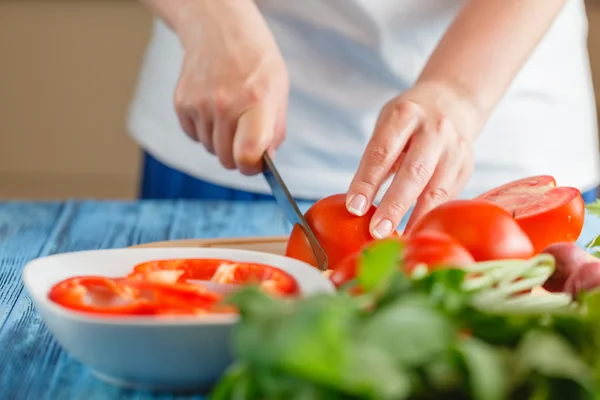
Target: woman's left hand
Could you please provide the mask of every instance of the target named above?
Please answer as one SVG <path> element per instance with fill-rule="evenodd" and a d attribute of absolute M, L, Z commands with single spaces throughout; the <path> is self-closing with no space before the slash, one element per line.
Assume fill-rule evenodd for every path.
<path fill-rule="evenodd" d="M 379 238 L 388 236 L 398 225 L 411 206 L 416 202 L 408 227 L 429 210 L 458 195 L 468 181 L 473 169 L 473 153 L 474 141 L 480 126 L 478 114 L 474 105 L 448 86 L 436 83 L 422 82 L 392 100 L 383 107 L 372 137 L 367 146 L 347 195 L 347 209 L 353 214 L 362 215 L 373 202 L 380 187 L 390 176 L 395 175 L 392 182 L 371 221 L 370 229 L 373 236 Z"/>

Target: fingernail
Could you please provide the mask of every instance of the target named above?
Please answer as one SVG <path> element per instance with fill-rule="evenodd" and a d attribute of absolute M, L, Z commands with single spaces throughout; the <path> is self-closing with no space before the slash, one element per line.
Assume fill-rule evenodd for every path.
<path fill-rule="evenodd" d="M 388 237 L 390 234 L 392 230 L 392 224 L 390 220 L 384 219 L 377 224 L 373 232 L 373 236 L 378 239 L 382 239 Z"/>
<path fill-rule="evenodd" d="M 365 212 L 366 208 L 367 200 L 365 196 L 361 194 L 358 194 L 353 197 L 350 202 L 348 206 L 348 211 L 353 214 L 358 216 L 362 216 Z"/>

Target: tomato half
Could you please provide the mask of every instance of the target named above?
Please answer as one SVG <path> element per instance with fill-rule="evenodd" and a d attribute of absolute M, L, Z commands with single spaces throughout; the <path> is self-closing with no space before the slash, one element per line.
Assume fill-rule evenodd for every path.
<path fill-rule="evenodd" d="M 404 262 L 397 267 L 402 267 L 405 272 L 412 274 L 417 266 L 424 265 L 430 271 L 439 268 L 454 267 L 458 268 L 472 264 L 474 260 L 470 253 L 456 240 L 452 237 L 441 232 L 429 231 L 423 231 L 411 236 L 407 236 L 400 238 L 389 238 L 376 241 L 367 245 L 366 248 L 388 240 L 398 240 L 404 242 Z M 361 251 L 348 256 L 335 266 L 330 279 L 335 286 L 339 288 L 356 277 L 358 270 L 358 263 L 360 259 Z M 354 287 L 350 292 L 355 294 L 360 293 L 359 287 Z"/>
<path fill-rule="evenodd" d="M 501 259 L 522 259 L 531 257 L 533 253 L 533 246 L 528 236 L 507 211 L 492 203 L 481 200 L 453 200 L 445 203 L 431 210 L 418 221 L 413 226 L 407 234 L 412 235 L 426 231 L 435 231 L 447 234 L 455 238 L 473 257 L 475 261 L 481 261 Z"/>
<path fill-rule="evenodd" d="M 348 212 L 346 206 L 346 194 L 336 194 L 322 199 L 313 204 L 305 214 L 305 219 L 328 257 L 328 266 L 334 266 L 347 256 L 359 251 L 368 243 L 374 240 L 369 229 L 370 221 L 376 210 L 376 206 L 371 206 L 363 216 L 356 216 Z M 307 238 L 300 226 L 296 224 L 292 231 L 286 249 L 285 255 L 317 267 L 317 263 Z"/>
<path fill-rule="evenodd" d="M 508 211 L 517 221 L 521 227 L 529 236 L 537 254 L 553 243 L 564 242 L 574 243 L 582 231 L 585 213 L 584 202 L 581 193 L 578 189 L 570 187 L 557 187 L 554 177 L 548 176 L 535 176 L 514 181 L 491 190 L 477 197 L 477 199 L 485 200 L 493 203 Z"/>

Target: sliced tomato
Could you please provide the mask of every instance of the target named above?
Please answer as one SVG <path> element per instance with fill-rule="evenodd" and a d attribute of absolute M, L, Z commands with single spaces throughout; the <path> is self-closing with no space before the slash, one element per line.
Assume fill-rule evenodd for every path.
<path fill-rule="evenodd" d="M 403 268 L 406 273 L 412 274 L 417 266 L 422 265 L 426 267 L 430 271 L 439 268 L 455 267 L 459 268 L 472 264 L 474 260 L 470 253 L 456 240 L 452 237 L 444 233 L 432 231 L 423 231 L 411 236 L 407 236 L 400 238 L 389 238 L 376 241 L 367 245 L 366 248 L 388 240 L 399 240 L 404 242 L 404 259 L 403 263 L 398 265 L 399 268 Z M 358 272 L 358 265 L 362 251 L 348 256 L 335 266 L 330 279 L 335 286 L 339 288 L 355 278 Z M 358 294 L 361 290 L 356 286 L 351 289 L 351 293 Z"/>
<path fill-rule="evenodd" d="M 206 280 L 210 280 L 214 275 L 219 267 L 224 263 L 230 263 L 233 261 L 220 259 L 171 259 L 167 260 L 155 260 L 142 263 L 135 266 L 132 273 L 127 277 L 149 280 L 155 282 L 168 283 L 183 282 L 189 279 Z"/>
<path fill-rule="evenodd" d="M 98 314 L 118 315 L 188 314 L 186 315 L 213 313 L 228 309 L 218 303 L 223 299 L 221 295 L 209 291 L 199 285 L 181 283 L 173 284 L 158 283 L 137 279 L 117 279 L 93 276 L 82 276 L 68 279 L 59 283 L 52 288 L 49 294 L 51 300 L 63 306 L 74 310 Z"/>
<path fill-rule="evenodd" d="M 329 266 L 333 266 L 349 255 L 359 251 L 368 243 L 374 240 L 369 230 L 370 221 L 377 208 L 373 206 L 361 217 L 350 214 L 346 209 L 346 194 L 336 194 L 324 198 L 313 204 L 305 214 L 305 219 L 328 257 Z M 307 238 L 300 226 L 296 224 L 292 231 L 287 246 L 285 255 L 317 267 L 317 263 Z"/>
<path fill-rule="evenodd" d="M 507 211 L 496 205 L 485 200 L 453 200 L 445 203 L 431 210 L 413 225 L 407 235 L 412 235 L 426 231 L 435 231 L 444 233 L 453 237 L 472 255 L 475 261 L 481 261 L 501 259 L 522 259 L 531 257 L 533 253 L 533 246 L 528 236 Z"/>
<path fill-rule="evenodd" d="M 575 243 L 582 231 L 585 213 L 584 202 L 580 190 L 570 187 L 557 187 L 555 180 L 552 176 L 535 176 L 514 181 L 491 190 L 477 197 L 479 199 L 491 202 L 508 211 L 517 221 L 521 227 L 528 235 L 533 244 L 535 253 L 539 253 L 545 248 L 553 243 L 566 242 Z"/>
<path fill-rule="evenodd" d="M 79 311 L 100 314 L 126 315 L 143 314 L 152 314 L 156 312 L 155 304 L 140 296 L 140 291 L 134 287 L 126 284 L 123 280 L 97 276 L 82 276 L 66 279 L 53 286 L 49 293 L 49 299 L 64 307 Z"/>
<path fill-rule="evenodd" d="M 244 263 L 223 263 L 217 270 L 211 280 L 218 283 L 231 284 L 258 284 L 262 290 L 270 294 L 283 295 L 294 295 L 299 293 L 299 287 L 295 279 L 290 275 L 280 269 L 262 264 Z"/>
<path fill-rule="evenodd" d="M 292 276 L 277 268 L 262 264 L 219 259 L 176 259 L 172 260 L 159 260 L 147 262 L 137 265 L 128 277 L 132 279 L 140 279 L 157 283 L 171 284 L 176 283 L 184 283 L 190 280 L 210 280 L 220 283 L 244 285 L 242 284 L 257 284 L 264 290 L 272 294 L 283 294 L 288 295 L 297 294 L 299 290 L 296 280 Z"/>

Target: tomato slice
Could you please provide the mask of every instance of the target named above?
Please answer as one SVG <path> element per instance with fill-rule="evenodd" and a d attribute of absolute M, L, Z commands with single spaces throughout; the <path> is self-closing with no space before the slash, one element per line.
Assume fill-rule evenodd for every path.
<path fill-rule="evenodd" d="M 172 284 L 159 283 L 136 279 L 109 278 L 94 276 L 81 276 L 67 279 L 54 286 L 49 293 L 49 298 L 64 307 L 79 311 L 98 314 L 115 315 L 189 314 L 187 315 L 221 312 L 231 312 L 230 308 L 220 305 L 221 295 L 209 291 L 199 285 L 182 283 Z"/>
<path fill-rule="evenodd" d="M 98 276 L 80 276 L 64 280 L 52 287 L 48 295 L 50 299 L 64 307 L 79 311 L 100 314 L 120 314 L 124 315 L 143 314 L 155 314 L 155 305 L 139 295 L 140 291 L 134 287 L 128 285 L 121 279 L 116 279 Z"/>
<path fill-rule="evenodd" d="M 206 280 L 210 280 L 223 263 L 229 263 L 233 261 L 219 259 L 170 259 L 166 260 L 155 260 L 142 263 L 135 266 L 132 273 L 128 275 L 131 278 L 138 278 L 158 282 L 167 283 L 184 282 L 189 279 Z"/>
<path fill-rule="evenodd" d="M 477 197 L 477 199 L 485 200 L 495 204 L 508 211 L 517 221 L 530 238 L 537 254 L 553 243 L 564 242 L 574 243 L 578 239 L 583 227 L 585 213 L 584 202 L 581 193 L 578 189 L 570 187 L 557 187 L 555 180 L 552 176 L 534 176 L 511 182 L 491 190 Z"/>
<path fill-rule="evenodd" d="M 217 259 L 175 259 L 173 260 L 159 260 L 142 263 L 134 267 L 134 271 L 128 277 L 132 279 L 140 279 L 158 283 L 171 284 L 184 283 L 190 280 L 210 280 L 218 283 L 243 285 L 244 284 L 257 284 L 265 291 L 272 294 L 292 295 L 299 293 L 299 288 L 295 279 L 290 275 L 280 269 L 263 264 Z"/>
<path fill-rule="evenodd" d="M 290 275 L 279 269 L 262 264 L 240 263 L 233 262 L 222 264 L 217 270 L 211 280 L 218 283 L 231 284 L 258 284 L 262 290 L 268 293 L 276 295 L 294 295 L 299 293 L 299 287 L 295 279 Z"/>
<path fill-rule="evenodd" d="M 423 265 L 430 271 L 440 268 L 454 267 L 458 268 L 472 264 L 474 260 L 470 253 L 455 239 L 449 235 L 440 232 L 430 231 L 424 231 L 411 236 L 405 236 L 401 238 L 389 238 L 376 241 L 367 245 L 366 248 L 381 243 L 382 241 L 395 240 L 403 241 L 405 245 L 404 250 L 404 264 L 397 266 L 402 268 L 406 273 L 412 274 L 417 266 Z M 330 279 L 335 286 L 339 288 L 350 281 L 356 278 L 361 252 L 357 252 L 348 256 L 335 266 Z M 361 289 L 355 285 L 349 292 L 356 294 L 360 293 Z"/>
<path fill-rule="evenodd" d="M 413 235 L 425 231 L 435 231 L 447 234 L 455 238 L 473 257 L 477 261 L 504 259 L 522 259 L 531 257 L 533 253 L 533 246 L 528 236 L 507 211 L 492 203 L 481 200 L 453 200 L 445 203 L 431 210 L 412 226 L 408 234 Z"/>
<path fill-rule="evenodd" d="M 329 267 L 334 266 L 347 256 L 359 251 L 367 244 L 374 240 L 369 230 L 370 222 L 377 208 L 372 205 L 364 215 L 359 217 L 349 213 L 346 207 L 346 194 L 336 194 L 324 198 L 313 204 L 305 214 L 305 219 L 328 257 Z M 292 258 L 297 259 L 317 268 L 317 263 L 307 238 L 302 229 L 299 225 L 294 225 L 287 246 L 285 255 Z M 392 236 L 398 236 L 395 231 Z"/>

